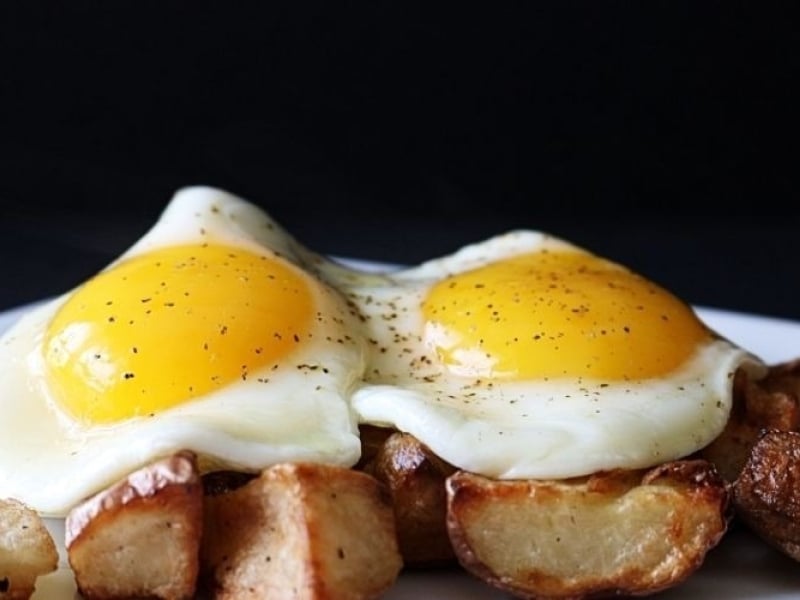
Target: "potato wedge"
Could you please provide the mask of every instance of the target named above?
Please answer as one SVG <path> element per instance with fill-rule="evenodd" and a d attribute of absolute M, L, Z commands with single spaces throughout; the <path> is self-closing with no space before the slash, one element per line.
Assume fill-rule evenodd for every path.
<path fill-rule="evenodd" d="M 737 372 L 734 382 L 733 405 L 731 416 L 722 434 L 709 445 L 698 453 L 699 456 L 714 463 L 725 480 L 730 483 L 736 480 L 749 457 L 750 452 L 763 430 L 770 429 L 788 431 L 800 429 L 800 361 L 771 366 L 765 379 L 754 381 L 749 379 L 744 371 Z"/>
<path fill-rule="evenodd" d="M 205 532 L 202 550 L 202 571 L 205 584 L 217 599 L 277 598 L 299 600 L 371 599 L 379 597 L 393 584 L 402 566 L 389 496 L 382 484 L 365 473 L 345 468 L 307 463 L 277 464 L 262 472 L 259 477 L 232 491 L 205 497 Z"/>
<path fill-rule="evenodd" d="M 0 499 L 0 600 L 27 600 L 33 594 L 38 577 L 57 570 L 59 557 L 55 543 L 40 516 L 33 509 L 14 499 Z"/>
<path fill-rule="evenodd" d="M 185 599 L 194 597 L 199 569 L 199 551 L 202 532 L 202 487 L 194 454 L 182 452 L 137 470 L 125 479 L 93 496 L 70 512 L 65 521 L 65 542 L 69 562 L 74 572 L 78 589 L 86 600 L 106 600 L 128 598 L 155 598 L 169 600 Z"/>
<path fill-rule="evenodd" d="M 800 561 L 800 432 L 765 431 L 756 443 L 740 476 L 733 486 L 732 500 L 737 517 L 768 543 L 794 559 Z"/>
<path fill-rule="evenodd" d="M 498 481 L 459 471 L 447 479 L 448 505 L 447 525 L 453 546 L 463 567 L 486 582 L 522 598 L 581 598 L 606 595 L 643 595 L 663 590 L 684 580 L 700 566 L 707 552 L 717 544 L 727 530 L 730 515 L 727 487 L 709 462 L 697 460 L 672 462 L 648 471 L 618 471 L 567 481 Z"/>
<path fill-rule="evenodd" d="M 446 503 L 445 479 L 454 472 L 455 468 L 439 458 L 413 436 L 409 434 L 397 432 L 386 438 L 365 470 L 387 486 L 392 497 L 399 547 L 406 567 L 432 567 L 455 562 L 455 557 L 446 528 Z"/>

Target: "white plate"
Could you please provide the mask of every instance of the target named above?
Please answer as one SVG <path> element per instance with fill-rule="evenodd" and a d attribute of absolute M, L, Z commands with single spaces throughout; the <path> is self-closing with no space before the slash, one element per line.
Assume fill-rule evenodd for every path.
<path fill-rule="evenodd" d="M 742 528 L 733 528 L 718 546 L 709 553 L 702 567 L 684 583 L 657 596 L 685 600 L 715 598 L 759 600 L 800 599 L 800 569 L 797 563 L 769 547 Z M 698 308 L 698 313 L 710 326 L 740 345 L 755 352 L 768 362 L 779 362 L 800 356 L 800 323 L 791 321 L 706 308 Z M 492 589 L 465 573 L 455 569 L 444 571 L 402 573 L 396 585 L 385 596 L 385 600 L 415 600 L 422 597 L 431 600 L 500 600 L 510 597 Z M 34 596 L 34 600 L 57 600 L 78 598 L 73 581 L 64 558 L 62 523 L 50 522 L 60 547 L 62 566 L 59 571 L 42 579 Z M 0 333 L 19 317 L 28 307 L 0 312 Z"/>

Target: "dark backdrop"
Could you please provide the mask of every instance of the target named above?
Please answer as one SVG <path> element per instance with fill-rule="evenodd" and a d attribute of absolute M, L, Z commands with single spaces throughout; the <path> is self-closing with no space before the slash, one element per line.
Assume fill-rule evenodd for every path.
<path fill-rule="evenodd" d="M 301 240 L 320 252 L 411 264 L 514 227 L 545 229 L 634 267 L 695 303 L 800 319 L 799 226 L 794 88 L 798 74 L 797 19 L 792 4 L 705 2 L 592 2 L 413 3 L 405 2 L 141 2 L 3 3 L 0 7 L 0 96 L 1 309 L 65 290 L 104 265 L 150 226 L 176 188 L 195 183 L 219 186 L 262 205 Z"/>

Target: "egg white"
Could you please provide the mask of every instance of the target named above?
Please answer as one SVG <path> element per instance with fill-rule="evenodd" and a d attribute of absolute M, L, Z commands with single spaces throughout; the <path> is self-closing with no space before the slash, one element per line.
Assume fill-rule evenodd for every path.
<path fill-rule="evenodd" d="M 357 461 L 360 451 L 357 423 L 347 401 L 364 368 L 364 343 L 356 336 L 353 311 L 337 293 L 308 274 L 319 314 L 313 340 L 304 340 L 302 347 L 266 374 L 253 371 L 248 378 L 150 417 L 137 418 L 110 425 L 83 425 L 66 417 L 57 407 L 44 372 L 42 346 L 45 331 L 52 316 L 70 296 L 70 291 L 25 315 L 0 338 L 0 438 L 0 496 L 17 498 L 46 515 L 63 516 L 75 503 L 153 459 L 184 448 L 199 452 L 204 467 L 255 470 L 277 462 L 307 460 L 347 466 Z M 280 256 L 300 267 L 314 257 L 257 207 L 220 190 L 200 187 L 179 190 L 153 227 L 115 262 L 165 246 L 208 241 L 229 245 L 262 255 Z"/>
<path fill-rule="evenodd" d="M 452 254 L 413 267 L 379 275 L 356 272 L 322 263 L 321 269 L 363 312 L 370 354 L 364 382 L 351 397 L 360 422 L 392 427 L 413 434 L 443 459 L 460 468 L 501 479 L 526 478 L 564 478 L 583 475 L 606 469 L 646 467 L 686 456 L 712 441 L 723 430 L 731 409 L 733 373 L 740 367 L 749 368 L 755 377 L 765 368 L 759 359 L 721 337 L 709 340 L 680 368 L 660 378 L 625 381 L 558 379 L 499 380 L 455 372 L 442 366 L 425 334 L 425 321 L 420 308 L 431 287 L 447 277 L 515 256 L 536 251 L 577 249 L 574 245 L 539 232 L 516 231 L 467 246 Z"/>
<path fill-rule="evenodd" d="M 572 244 L 537 231 L 516 231 L 464 247 L 449 255 L 412 267 L 377 274 L 342 265 L 304 247 L 257 206 L 217 189 L 196 186 L 178 191 L 153 227 L 113 263 L 166 246 L 211 241 L 286 260 L 309 277 L 325 331 L 268 375 L 269 385 L 258 382 L 259 374 L 148 418 L 138 418 L 112 425 L 87 426 L 74 422 L 57 409 L 43 368 L 42 343 L 48 322 L 72 292 L 34 309 L 0 338 L 0 440 L 0 496 L 17 497 L 47 515 L 62 516 L 78 501 L 153 459 L 187 447 L 201 454 L 204 467 L 256 470 L 277 462 L 307 460 L 350 466 L 359 459 L 358 423 L 388 426 L 413 434 L 443 459 L 460 468 L 498 478 L 568 478 L 607 469 L 645 467 L 689 455 L 718 436 L 730 413 L 733 372 L 744 367 L 757 377 L 766 369 L 758 358 L 721 337 L 711 338 L 681 367 L 664 377 L 622 382 L 562 379 L 494 380 L 445 368 L 427 339 L 421 305 L 434 284 L 454 275 L 522 254 L 543 250 L 576 250 Z M 322 365 L 326 368 L 306 369 L 301 365 Z"/>

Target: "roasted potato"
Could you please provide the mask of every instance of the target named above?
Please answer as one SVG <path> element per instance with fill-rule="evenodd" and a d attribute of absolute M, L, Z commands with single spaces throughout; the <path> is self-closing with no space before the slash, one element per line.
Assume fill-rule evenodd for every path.
<path fill-rule="evenodd" d="M 701 565 L 707 552 L 717 544 L 727 530 L 730 518 L 728 489 L 712 465 L 702 460 L 671 462 L 648 471 L 619 471 L 566 481 L 497 481 L 461 471 L 447 479 L 448 506 L 447 523 L 454 550 L 463 567 L 490 584 L 522 598 L 578 598 L 619 595 L 646 595 L 679 584 Z"/>
<path fill-rule="evenodd" d="M 33 594 L 38 577 L 57 570 L 58 565 L 58 553 L 55 543 L 40 516 L 33 510 L 24 504 L 14 499 L 0 499 L 0 600 L 26 600 Z"/>
<path fill-rule="evenodd" d="M 402 566 L 389 496 L 384 486 L 369 474 L 345 468 L 308 463 L 277 464 L 263 471 L 259 477 L 231 491 L 205 497 L 205 531 L 202 549 L 202 568 L 204 584 L 217 599 L 278 598 L 301 600 L 371 599 L 379 597 L 393 584 Z"/>
<path fill-rule="evenodd" d="M 745 464 L 755 443 L 764 429 L 790 431 L 800 429 L 800 361 L 771 366 L 767 376 L 760 380 L 751 380 L 743 370 L 738 371 L 734 382 L 733 405 L 730 418 L 722 434 L 708 446 L 699 452 L 699 456 L 714 463 L 725 480 L 730 483 L 736 480 Z"/>
<path fill-rule="evenodd" d="M 371 461 L 363 468 L 387 486 L 392 497 L 399 547 L 406 567 L 431 567 L 456 562 L 446 528 L 446 503 L 445 480 L 456 469 L 439 458 L 410 434 L 397 432 L 386 437 Z"/>
<path fill-rule="evenodd" d="M 764 431 L 757 441 L 740 476 L 733 486 L 732 500 L 738 518 L 768 543 L 794 559 L 800 561 L 800 433 L 783 431 Z"/>
<path fill-rule="evenodd" d="M 203 494 L 195 456 L 187 452 L 182 452 L 137 470 L 125 479 L 88 499 L 70 512 L 65 521 L 65 541 L 69 562 L 74 572 L 77 585 L 83 597 L 89 600 L 105 600 L 129 598 L 148 598 L 170 600 L 194 598 L 199 570 L 199 554 L 202 525 Z"/>

